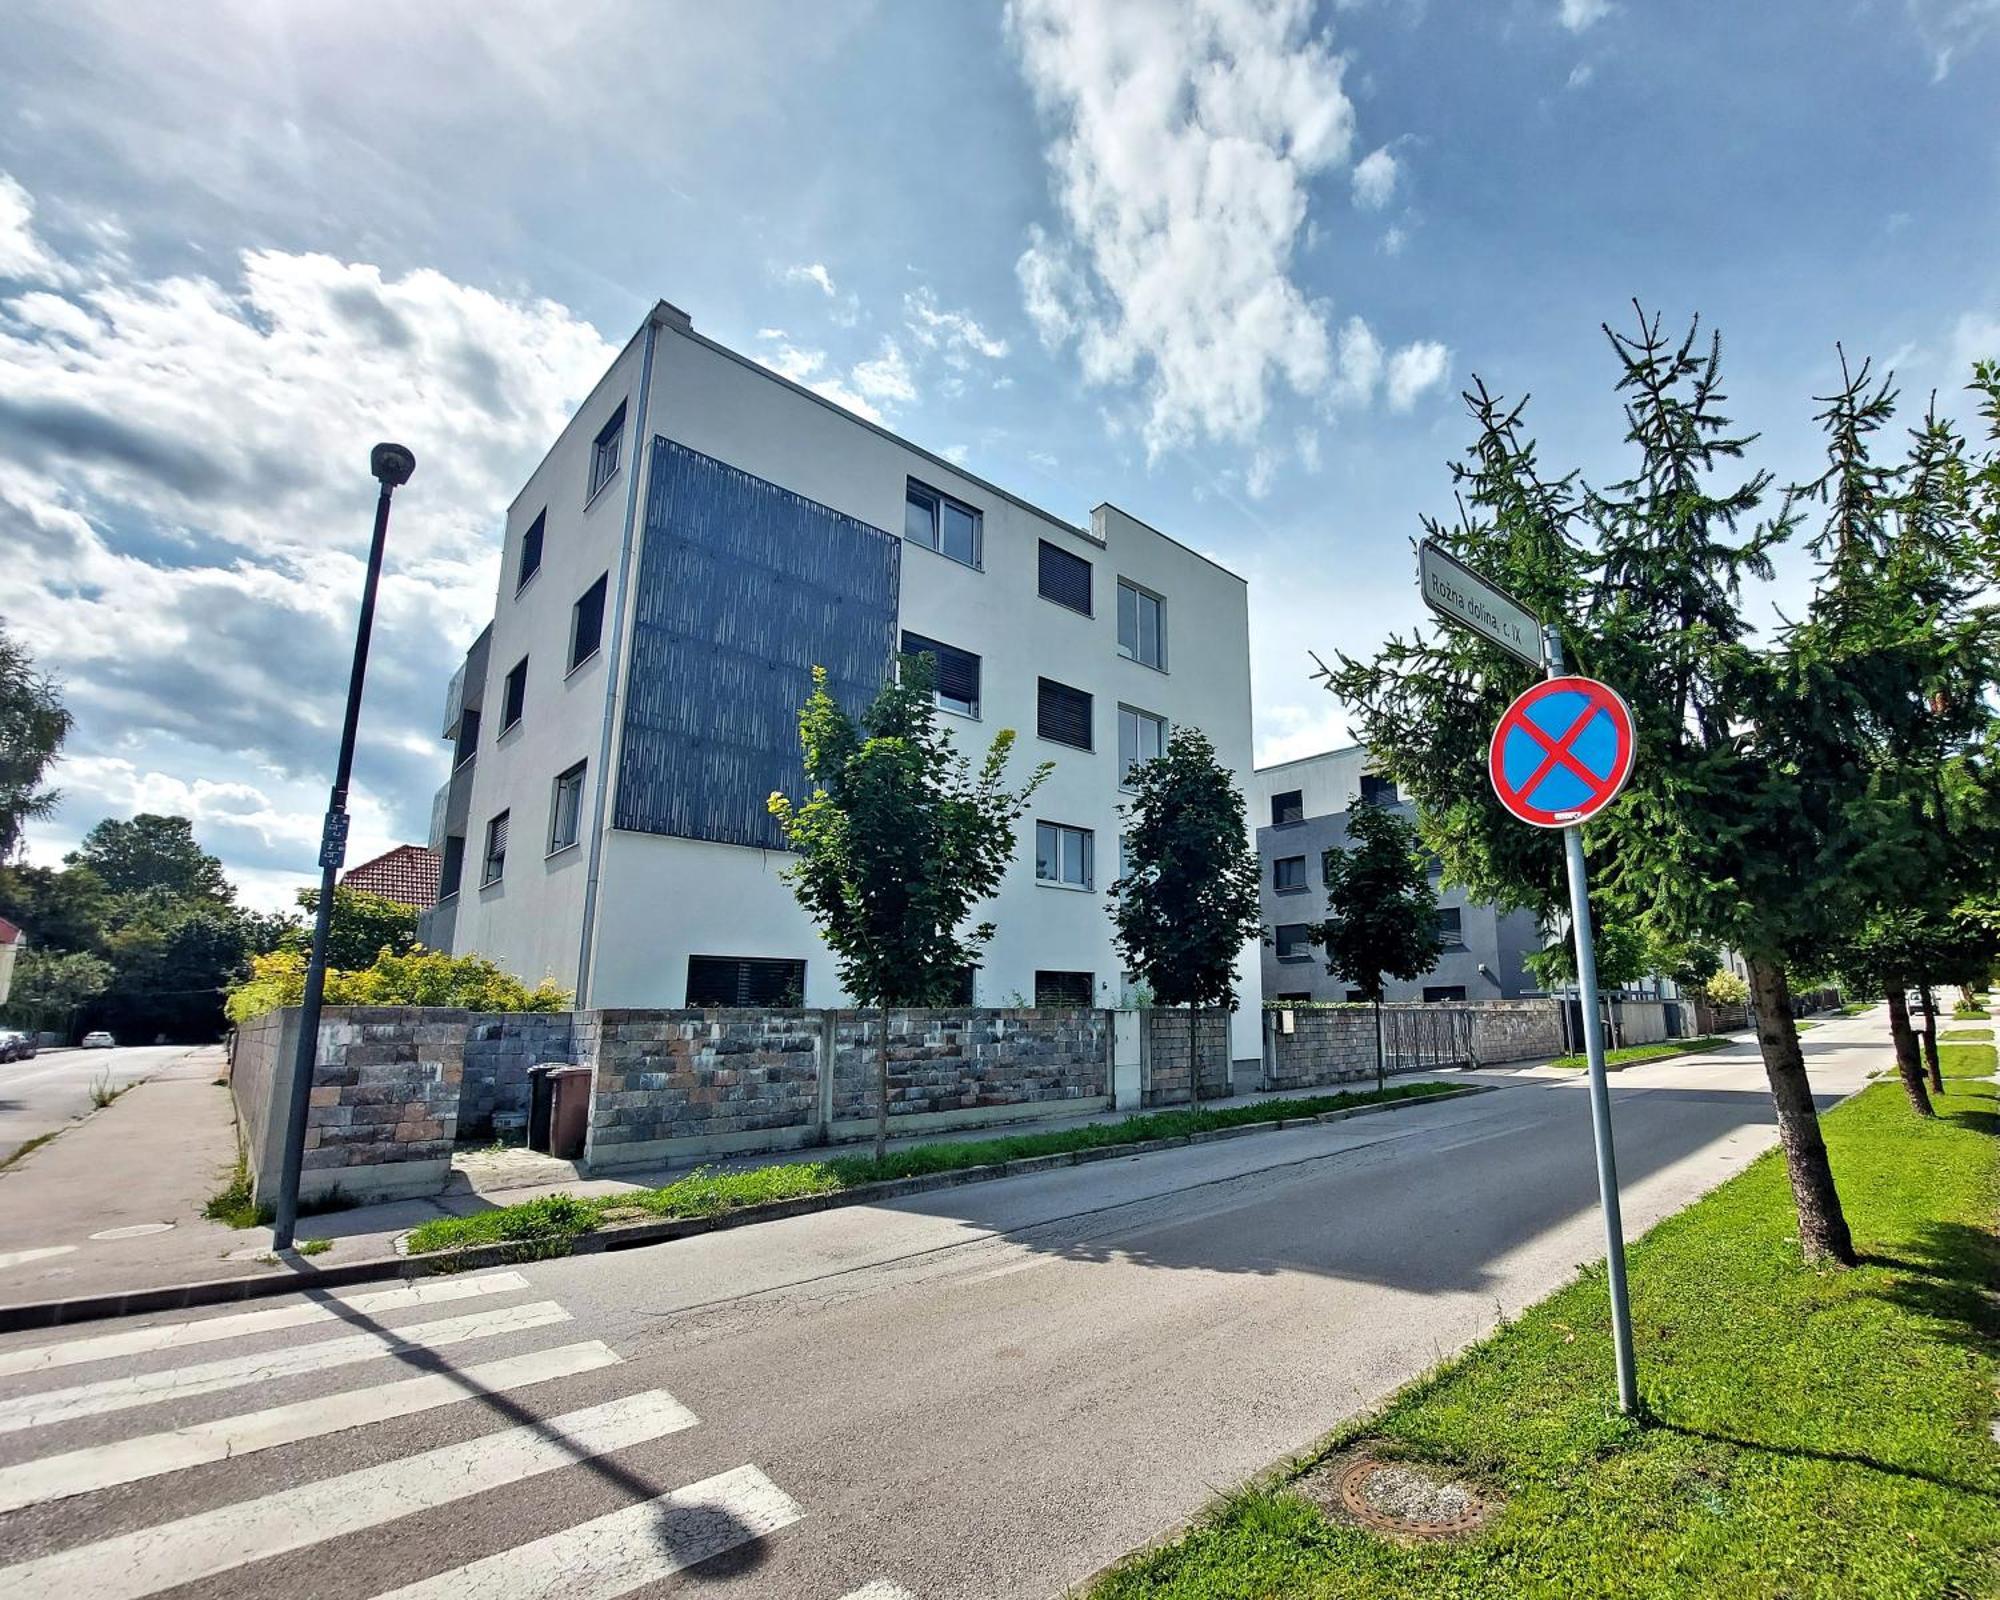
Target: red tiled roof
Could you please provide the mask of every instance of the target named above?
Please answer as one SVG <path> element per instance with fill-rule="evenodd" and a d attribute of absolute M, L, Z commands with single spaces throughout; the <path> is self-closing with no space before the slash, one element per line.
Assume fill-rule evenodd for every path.
<path fill-rule="evenodd" d="M 436 903 L 439 879 L 439 857 L 424 845 L 402 845 L 350 869 L 339 879 L 341 885 L 374 894 L 398 903 L 426 910 Z"/>
<path fill-rule="evenodd" d="M 21 936 L 21 930 L 4 917 L 0 917 L 0 944 L 11 944 L 17 942 Z"/>

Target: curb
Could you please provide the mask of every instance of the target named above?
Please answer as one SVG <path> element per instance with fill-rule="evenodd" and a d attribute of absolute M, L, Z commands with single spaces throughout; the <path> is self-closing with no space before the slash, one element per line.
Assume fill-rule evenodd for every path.
<path fill-rule="evenodd" d="M 1335 1123 L 1358 1117 L 1443 1103 L 1498 1090 L 1499 1084 L 1469 1084 L 1432 1095 L 1361 1105 L 1308 1117 L 1281 1118 L 1198 1133 L 1040 1156 L 880 1182 L 845 1190 L 740 1208 L 713 1216 L 615 1224 L 577 1237 L 554 1249 L 531 1242 L 511 1241 L 415 1256 L 400 1253 L 319 1268 L 303 1266 L 288 1274 L 248 1276 L 0 1307 L 0 1333 L 236 1302 L 391 1279 L 411 1279 L 652 1246 L 703 1234 L 973 1184 L 1269 1132 Z"/>

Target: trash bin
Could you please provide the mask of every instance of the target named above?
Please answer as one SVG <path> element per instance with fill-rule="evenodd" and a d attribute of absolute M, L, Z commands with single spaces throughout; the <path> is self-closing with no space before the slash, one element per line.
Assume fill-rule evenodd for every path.
<path fill-rule="evenodd" d="M 593 1070 L 588 1066 L 560 1066 L 551 1069 L 547 1076 L 552 1088 L 548 1151 L 552 1155 L 566 1159 L 578 1159 L 584 1154 Z"/>
<path fill-rule="evenodd" d="M 530 1150 L 549 1153 L 553 1088 L 550 1078 L 564 1063 L 545 1063 L 532 1066 L 528 1069 L 529 1109 L 527 1128 L 527 1145 Z"/>

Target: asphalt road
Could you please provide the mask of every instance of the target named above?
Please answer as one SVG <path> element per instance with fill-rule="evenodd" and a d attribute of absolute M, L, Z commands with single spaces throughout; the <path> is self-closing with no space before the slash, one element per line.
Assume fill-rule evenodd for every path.
<path fill-rule="evenodd" d="M 1495 1074 L 1497 1093 L 1333 1125 L 1261 1135 L 738 1230 L 658 1248 L 230 1311 L 92 1325 L 58 1341 L 19 1333 L 0 1345 L 0 1595 L 95 1600 L 118 1595 L 511 1596 L 1040 1597 L 1059 1592 L 1538 1299 L 1601 1250 L 1582 1080 Z M 1628 1070 L 1612 1080 L 1628 1231 L 1635 1234 L 1737 1170 L 1774 1139 L 1759 1066 L 1746 1052 Z M 1828 1023 L 1805 1037 L 1816 1087 L 1829 1104 L 1887 1060 L 1874 1023 Z"/>
<path fill-rule="evenodd" d="M 86 1049 L 46 1050 L 27 1061 L 0 1063 L 0 1159 L 30 1139 L 60 1127 L 92 1110 L 91 1085 L 107 1078 L 113 1088 L 143 1080 L 186 1053 L 186 1045 Z"/>

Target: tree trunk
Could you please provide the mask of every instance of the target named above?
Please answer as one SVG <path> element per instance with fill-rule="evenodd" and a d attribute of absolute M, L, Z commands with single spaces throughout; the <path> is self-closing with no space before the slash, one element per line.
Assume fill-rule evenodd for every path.
<path fill-rule="evenodd" d="M 877 1062 L 878 1114 L 874 1153 L 875 1160 L 879 1163 L 885 1159 L 888 1120 L 889 1074 L 889 1008 L 885 1002 L 881 1009 L 881 1032 L 878 1044 Z"/>
<path fill-rule="evenodd" d="M 1913 1109 L 1922 1117 L 1935 1115 L 1925 1087 L 1917 1042 L 1910 1023 L 1906 994 L 1900 984 L 1890 984 L 1886 989 L 1893 1043 L 1898 1071 Z"/>
<path fill-rule="evenodd" d="M 1750 990 L 1756 1007 L 1758 1041 L 1777 1115 L 1780 1138 L 1797 1207 L 1801 1246 L 1807 1261 L 1851 1266 L 1856 1264 L 1854 1248 L 1835 1185 L 1800 1049 L 1784 969 L 1772 958 L 1760 955 L 1748 959 Z"/>
<path fill-rule="evenodd" d="M 1199 1081 L 1199 1067 L 1197 1043 L 1198 1023 L 1198 1011 L 1192 1000 L 1188 1006 L 1189 1024 L 1190 1101 L 1191 1109 L 1199 1111 L 1201 1103 L 1201 1091 Z"/>
<path fill-rule="evenodd" d="M 1386 1070 L 1382 1013 L 1382 1002 L 1378 997 L 1374 1003 L 1374 1014 L 1377 1051 L 1377 1075 L 1378 1093 L 1386 1093 Z"/>
<path fill-rule="evenodd" d="M 1929 986 L 1919 989 L 1925 1023 L 1922 1040 L 1932 1093 L 1942 1094 L 1944 1090 L 1938 1048 L 1938 1019 L 1934 993 Z"/>

